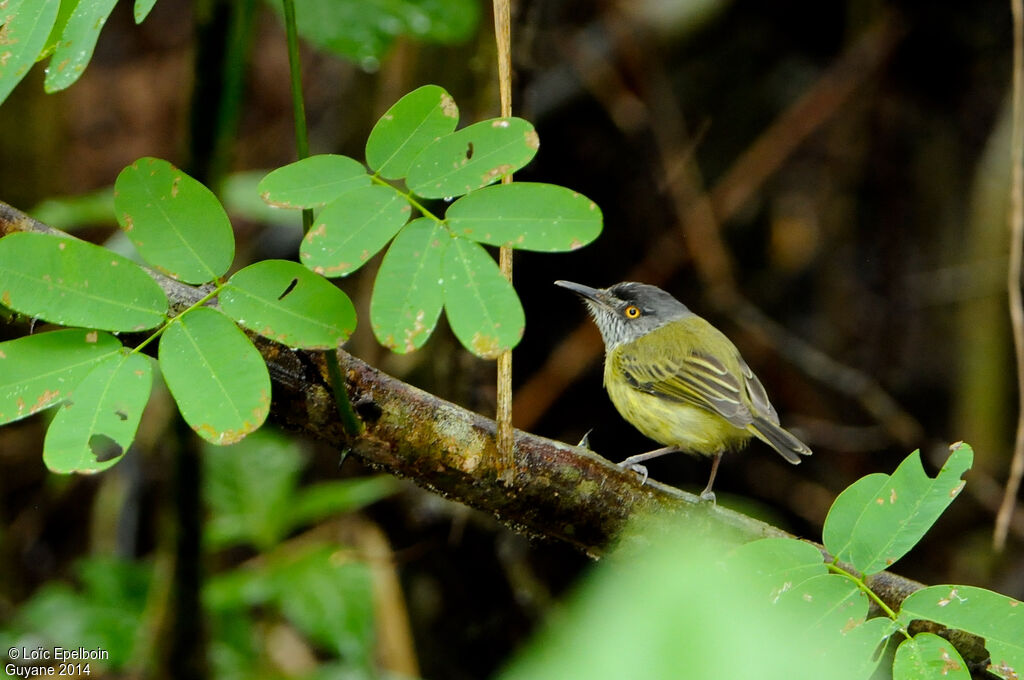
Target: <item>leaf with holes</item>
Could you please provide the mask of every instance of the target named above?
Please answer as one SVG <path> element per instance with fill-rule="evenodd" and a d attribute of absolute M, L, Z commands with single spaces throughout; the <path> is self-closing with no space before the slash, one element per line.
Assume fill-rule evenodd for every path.
<path fill-rule="evenodd" d="M 271 392 L 270 378 L 262 357 L 242 331 L 223 313 L 208 307 L 202 307 L 183 314 L 171 323 L 160 339 L 159 356 L 160 369 L 184 419 L 204 439 L 219 446 L 239 441 L 262 425 L 269 411 Z"/>
<path fill-rule="evenodd" d="M 143 354 L 117 354 L 96 365 L 74 390 L 74 395 L 59 408 L 47 431 L 44 442 L 43 461 L 51 471 L 59 473 L 93 473 L 110 467 L 119 461 L 133 441 L 152 386 L 152 360 Z"/>
<path fill-rule="evenodd" d="M 602 227 L 602 214 L 597 205 L 586 197 L 561 186 L 538 183 L 517 182 L 488 187 L 472 192 L 453 203 L 446 212 L 446 220 L 455 234 L 486 244 L 536 251 L 554 252 L 574 250 L 588 244 L 600 234 Z"/>
<path fill-rule="evenodd" d="M 301 243 L 300 258 L 303 264 L 317 273 L 330 278 L 348 275 L 355 271 L 387 244 L 406 222 L 411 211 L 409 204 L 391 188 L 380 186 L 369 186 L 347 192 L 323 209 Z"/>
<path fill-rule="evenodd" d="M 145 156 L 120 172 L 115 184 L 115 207 L 118 221 L 143 258 L 151 265 L 169 276 L 188 283 L 196 284 L 208 282 L 224 274 L 232 262 L 234 254 L 234 238 L 228 217 L 215 195 L 203 185 L 166 161 Z"/>
<path fill-rule="evenodd" d="M 44 89 L 48 92 L 55 92 L 66 88 L 76 81 L 84 71 L 92 55 L 100 33 L 118 0 L 80 0 L 68 19 L 59 42 L 46 70 Z"/>
<path fill-rule="evenodd" d="M 987 670 L 1006 680 L 1017 680 L 1024 676 L 1024 603 L 1010 597 L 979 587 L 957 585 L 937 585 L 924 588 L 913 593 L 902 603 L 898 620 L 905 625 L 916 619 L 932 621 L 946 627 L 964 631 L 985 639 L 985 649 L 990 653 L 990 664 Z"/>
<path fill-rule="evenodd" d="M 0 424 L 9 423 L 34 414 L 67 398 L 97 364 L 118 354 L 122 346 L 117 339 L 106 333 L 82 329 L 64 329 L 35 334 L 0 343 Z"/>
<path fill-rule="evenodd" d="M 326 280 L 298 263 L 281 260 L 266 260 L 249 266 L 234 274 L 221 291 L 219 299 L 222 310 L 239 324 L 266 337 L 291 347 L 310 349 L 333 349 L 350 337 L 356 326 L 356 314 L 352 303 L 346 294 Z"/>
<path fill-rule="evenodd" d="M 414 193 L 427 198 L 438 198 L 459 196 L 496 182 L 526 165 L 537 153 L 540 142 L 532 124 L 519 118 L 497 118 L 477 123 L 439 139 L 427 146 L 414 160 L 406 178 L 407 185 Z"/>
<path fill-rule="evenodd" d="M 443 258 L 442 273 L 446 316 L 453 331 L 462 344 L 473 353 L 484 358 L 495 358 L 502 352 L 515 346 L 522 337 L 525 321 L 522 305 L 512 285 L 504 276 L 493 259 L 479 244 L 455 237 L 448 245 Z"/>
<path fill-rule="evenodd" d="M 459 115 L 457 106 L 447 91 L 437 85 L 426 85 L 406 94 L 385 113 L 372 129 L 366 144 L 366 157 L 368 165 L 383 177 L 394 179 L 405 177 L 415 158 L 425 148 L 437 139 L 452 132 L 458 123 Z"/>
<path fill-rule="evenodd" d="M 165 293 L 153 279 L 135 263 L 102 247 L 74 239 L 20 231 L 0 239 L 0 302 L 8 308 L 28 316 L 67 326 L 79 326 L 114 331 L 137 331 L 152 328 L 163 322 L 168 305 Z"/>
<path fill-rule="evenodd" d="M 370 184 L 371 180 L 364 166 L 354 159 L 340 155 L 324 154 L 309 157 L 279 168 L 266 175 L 258 184 L 258 193 L 268 205 L 279 208 L 320 208 L 347 192 Z"/>
<path fill-rule="evenodd" d="M 970 680 L 971 676 L 966 664 L 951 642 L 932 633 L 917 633 L 912 639 L 903 641 L 896 650 L 893 662 L 892 677 L 896 680 L 930 680 L 934 678 L 942 678 L 946 680 Z"/>
<path fill-rule="evenodd" d="M 0 7 L 0 95 L 0 102 L 4 101 L 17 84 L 24 78 L 45 46 L 51 31 L 57 19 L 61 0 L 10 0 L 5 6 Z"/>
<path fill-rule="evenodd" d="M 823 530 L 823 541 L 827 550 L 841 560 L 847 561 L 864 574 L 869 575 L 884 570 L 908 552 L 923 536 L 964 487 L 961 477 L 973 464 L 973 451 L 970 446 L 960 443 L 951 446 L 951 455 L 937 476 L 931 479 L 923 469 L 918 450 L 907 457 L 891 476 L 875 473 L 860 479 L 840 494 L 828 513 Z"/>
<path fill-rule="evenodd" d="M 406 225 L 394 240 L 385 255 L 375 281 L 370 306 L 370 313 L 374 333 L 380 343 L 395 352 L 402 354 L 413 351 L 423 345 L 433 332 L 444 304 L 444 283 L 442 279 L 442 261 L 445 250 L 452 239 L 444 227 L 427 218 L 419 218 Z"/>

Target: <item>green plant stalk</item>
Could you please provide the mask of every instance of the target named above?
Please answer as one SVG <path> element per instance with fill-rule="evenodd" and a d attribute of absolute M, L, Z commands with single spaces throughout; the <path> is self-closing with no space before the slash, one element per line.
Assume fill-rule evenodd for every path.
<path fill-rule="evenodd" d="M 898 621 L 898 614 L 875 594 L 863 579 L 848 571 L 839 566 L 837 559 L 832 562 L 826 564 L 829 571 L 844 577 L 851 581 L 863 592 L 890 618 L 894 621 Z M 899 630 L 907 639 L 911 639 L 909 632 L 902 625 Z"/>
<path fill-rule="evenodd" d="M 446 220 L 435 215 L 418 201 L 411 192 L 402 190 L 383 179 L 379 175 L 375 174 L 371 176 L 371 181 L 376 184 L 391 189 L 404 198 L 410 205 L 414 207 L 424 216 L 447 228 Z"/>
<path fill-rule="evenodd" d="M 282 0 L 283 4 L 287 42 L 293 114 L 296 140 L 297 156 L 299 160 L 309 157 L 309 145 L 301 81 L 301 69 L 298 38 L 294 0 Z M 309 231 L 313 222 L 313 210 L 304 208 L 302 215 L 304 233 Z"/>
<path fill-rule="evenodd" d="M 204 304 L 218 295 L 221 291 L 223 284 L 219 284 L 216 288 L 201 298 L 174 317 L 169 319 L 148 337 L 132 349 L 129 353 L 138 353 L 146 346 L 156 339 L 160 337 L 173 322 L 190 311 L 204 305 Z"/>
<path fill-rule="evenodd" d="M 309 157 L 309 146 L 301 80 L 301 70 L 294 0 L 282 0 L 284 12 L 290 75 L 290 83 L 292 99 L 297 152 L 298 160 Z M 335 351 L 328 351 L 325 358 L 333 394 L 341 422 L 348 436 L 355 437 L 362 433 L 363 426 L 351 405 Z M 302 211 L 303 232 L 308 232 L 313 225 L 313 212 L 310 208 Z"/>

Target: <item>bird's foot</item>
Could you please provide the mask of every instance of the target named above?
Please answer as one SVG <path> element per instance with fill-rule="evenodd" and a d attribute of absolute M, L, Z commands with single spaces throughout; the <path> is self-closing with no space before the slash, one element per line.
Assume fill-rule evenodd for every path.
<path fill-rule="evenodd" d="M 630 470 L 641 476 L 641 487 L 645 484 L 649 476 L 646 466 L 634 463 L 629 463 L 628 460 L 620 463 L 618 465 L 621 469 Z"/>
<path fill-rule="evenodd" d="M 577 445 L 577 447 L 584 448 L 588 450 L 592 450 L 590 447 L 589 436 L 593 431 L 593 427 L 583 435 L 583 436 Z"/>
<path fill-rule="evenodd" d="M 712 505 L 716 505 L 716 496 L 714 492 L 709 490 L 704 490 L 700 495 L 700 500 L 703 502 L 710 502 Z"/>

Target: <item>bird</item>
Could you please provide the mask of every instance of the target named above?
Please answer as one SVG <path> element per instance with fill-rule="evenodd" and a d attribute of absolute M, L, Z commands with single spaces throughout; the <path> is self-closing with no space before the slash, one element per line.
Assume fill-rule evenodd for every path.
<path fill-rule="evenodd" d="M 605 344 L 604 385 L 612 402 L 622 417 L 645 435 L 663 447 L 626 458 L 618 466 L 640 473 L 645 484 L 648 470 L 639 463 L 677 451 L 712 457 L 710 477 L 700 499 L 714 502 L 713 485 L 723 453 L 743 448 L 753 437 L 762 441 L 794 465 L 813 453 L 809 447 L 780 425 L 778 414 L 770 402 L 765 389 L 729 338 L 670 294 L 654 285 L 626 281 L 603 289 L 563 280 L 554 283 L 579 295 L 586 304 Z"/>

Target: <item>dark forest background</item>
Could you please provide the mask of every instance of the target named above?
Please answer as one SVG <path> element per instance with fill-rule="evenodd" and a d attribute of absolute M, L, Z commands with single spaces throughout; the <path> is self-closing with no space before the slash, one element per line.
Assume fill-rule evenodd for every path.
<path fill-rule="evenodd" d="M 575 444 L 589 429 L 591 448 L 614 461 L 653 447 L 615 413 L 602 388 L 599 338 L 578 301 L 551 283 L 563 278 L 601 287 L 629 279 L 660 284 L 728 334 L 761 378 L 781 416 L 816 452 L 795 468 L 759 444 L 724 460 L 716 486 L 719 501 L 815 541 L 834 496 L 865 473 L 890 471 L 915 447 L 935 470 L 954 440 L 970 442 L 978 455 L 964 494 L 898 571 L 925 583 L 969 583 L 1024 598 L 1024 515 L 1018 513 L 1005 554 L 992 552 L 992 528 L 1012 450 L 1018 398 L 1006 301 L 1011 16 L 1006 2 L 725 1 L 555 2 L 524 0 L 513 5 L 514 112 L 537 125 L 541 152 L 516 178 L 564 185 L 595 199 L 605 214 L 605 231 L 593 245 L 568 254 L 516 254 L 515 282 L 526 309 L 527 331 L 514 356 L 515 424 L 536 433 Z M 258 541 L 204 542 L 198 571 L 209 579 L 301 552 L 312 536 L 344 548 L 345 561 L 368 565 L 376 592 L 365 613 L 346 609 L 347 628 L 331 639 L 283 597 L 247 598 L 225 586 L 205 599 L 209 624 L 199 633 L 211 655 L 197 666 L 212 677 L 346 677 L 359 640 L 368 640 L 377 665 L 428 678 L 487 678 L 523 643 L 590 562 L 569 547 L 518 537 L 491 518 L 401 482 L 369 495 L 378 502 Z M 160 0 L 144 24 L 135 26 L 128 3 L 117 6 L 80 81 L 64 92 L 45 95 L 39 65 L 0 107 L 0 199 L 54 226 L 101 243 L 116 230 L 107 192 L 119 170 L 141 156 L 159 156 L 188 170 L 205 157 L 207 180 L 223 189 L 239 239 L 238 267 L 255 258 L 294 257 L 302 231 L 296 215 L 269 215 L 259 207 L 250 179 L 296 158 L 284 34 L 278 13 L 256 4 L 234 131 L 212 151 L 203 147 L 204 118 L 215 114 L 203 64 L 228 29 L 216 18 L 235 4 L 226 0 Z M 62 478 L 45 471 L 40 455 L 45 415 L 0 428 L 0 625 L 3 641 L 44 640 L 71 620 L 92 631 L 110 624 L 109 646 L 131 633 L 125 664 L 106 668 L 112 677 L 166 674 L 158 659 L 172 656 L 160 631 L 176 528 L 171 477 L 182 435 L 165 394 L 153 402 L 135 447 L 117 467 L 98 476 Z M 305 42 L 301 55 L 312 151 L 362 157 L 366 136 L 381 113 L 402 94 L 428 82 L 442 85 L 456 98 L 465 123 L 498 114 L 495 54 L 489 3 L 479 3 L 479 20 L 464 41 L 441 45 L 400 35 L 380 59 L 350 60 Z M 202 450 L 203 516 L 211 526 L 233 507 L 223 491 L 251 471 L 242 523 L 273 511 L 266 479 L 294 478 L 296 490 L 322 481 L 371 477 L 358 460 L 309 442 L 270 437 L 238 452 Z M 462 351 L 442 321 L 440 331 L 415 355 L 397 356 L 378 346 L 365 322 L 346 348 L 375 367 L 484 414 L 494 413 L 494 366 Z M 650 463 L 651 477 L 693 491 L 704 486 L 709 462 L 678 455 Z M 365 319 L 376 261 L 340 283 Z M 0 325 L 0 340 L 25 334 L 25 324 Z M 323 670 L 339 658 L 339 676 Z"/>

